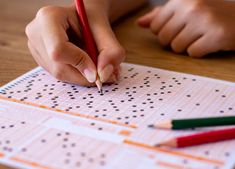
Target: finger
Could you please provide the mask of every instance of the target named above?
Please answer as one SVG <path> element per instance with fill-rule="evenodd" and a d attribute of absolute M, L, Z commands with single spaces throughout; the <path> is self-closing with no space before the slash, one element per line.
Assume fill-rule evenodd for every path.
<path fill-rule="evenodd" d="M 84 86 L 88 86 L 95 85 L 90 83 L 81 75 L 81 74 L 78 70 L 73 67 L 69 65 L 63 64 L 53 64 L 48 65 L 49 62 L 45 62 L 44 58 L 43 60 L 39 53 L 35 48 L 32 43 L 31 44 L 29 40 L 28 42 L 28 46 L 37 63 L 41 66 L 51 74 L 59 80 L 70 83 L 77 84 Z"/>
<path fill-rule="evenodd" d="M 174 14 L 174 9 L 171 4 L 170 2 L 166 4 L 166 5 L 159 9 L 158 13 L 156 13 L 156 14 L 152 21 L 150 25 L 150 28 L 153 33 L 157 35 L 163 26 L 171 19 Z"/>
<path fill-rule="evenodd" d="M 197 40 L 203 35 L 203 33 L 195 30 L 194 25 L 186 25 L 181 32 L 177 34 L 177 35 L 172 41 L 171 46 L 173 50 L 177 53 L 181 53 L 185 52 L 190 45 Z"/>
<path fill-rule="evenodd" d="M 165 46 L 170 44 L 172 41 L 177 35 L 185 26 L 184 19 L 180 18 L 182 17 L 177 16 L 177 14 L 174 14 L 170 20 L 163 26 L 159 32 L 158 37 L 159 40 L 161 44 Z"/>
<path fill-rule="evenodd" d="M 155 16 L 159 11 L 160 7 L 155 7 L 154 9 L 143 16 L 142 15 L 139 19 L 138 17 L 137 23 L 138 25 L 145 28 L 149 28 L 152 21 Z"/>
<path fill-rule="evenodd" d="M 73 84 L 77 84 L 83 86 L 95 86 L 95 84 L 93 83 L 91 83 L 86 79 L 84 77 L 77 69 L 70 65 L 62 64 L 58 65 L 57 65 L 55 69 L 56 69 L 53 73 L 53 74 L 57 79 L 62 81 L 65 82 L 71 83 Z"/>
<path fill-rule="evenodd" d="M 189 46 L 187 50 L 188 54 L 193 57 L 201 57 L 206 55 L 210 53 L 218 52 L 220 49 L 220 42 L 217 42 L 217 41 L 213 35 L 214 34 L 206 34 L 200 38 Z"/>
<path fill-rule="evenodd" d="M 60 47 L 57 46 L 57 47 L 54 52 L 51 56 L 53 60 L 53 61 L 61 63 L 68 64 L 72 66 L 81 72 L 88 81 L 92 83 L 95 82 L 97 73 L 96 68 L 96 67 L 91 59 L 86 52 L 85 52 L 70 42 L 60 43 Z"/>
<path fill-rule="evenodd" d="M 98 74 L 102 83 L 106 82 L 110 77 L 113 73 L 116 68 L 119 67 L 120 63 L 125 59 L 125 51 L 116 38 L 110 25 L 109 22 L 104 20 L 104 18 L 98 16 L 95 18 L 91 17 L 89 21 L 92 32 L 99 52 L 97 68 L 98 70 Z"/>
<path fill-rule="evenodd" d="M 48 56 L 54 61 L 72 65 L 73 66 L 78 70 L 86 77 L 88 81 L 92 83 L 95 82 L 97 73 L 96 71 L 96 67 L 88 55 L 82 50 L 73 44 L 69 42 L 68 35 L 67 37 L 66 30 L 67 30 L 69 26 L 67 22 L 67 19 L 58 20 L 57 15 L 51 14 L 51 16 L 49 12 L 49 14 L 40 18 L 44 18 L 45 19 L 41 21 L 41 23 L 47 26 L 42 26 L 42 38 L 45 45 Z M 63 16 L 61 13 L 59 16 Z"/>

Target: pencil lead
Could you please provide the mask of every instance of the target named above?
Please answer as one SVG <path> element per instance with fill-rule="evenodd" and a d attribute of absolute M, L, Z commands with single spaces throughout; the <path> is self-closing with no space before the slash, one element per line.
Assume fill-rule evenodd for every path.
<path fill-rule="evenodd" d="M 151 124 L 147 126 L 150 128 L 155 128 L 154 124 Z"/>
<path fill-rule="evenodd" d="M 101 94 L 103 94 L 102 88 L 102 84 L 99 78 L 97 78 L 96 82 L 95 82 L 98 89 L 98 92 Z"/>

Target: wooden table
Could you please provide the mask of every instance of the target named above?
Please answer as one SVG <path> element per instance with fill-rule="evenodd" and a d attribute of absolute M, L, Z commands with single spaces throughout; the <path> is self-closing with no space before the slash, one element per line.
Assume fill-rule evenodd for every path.
<path fill-rule="evenodd" d="M 215 54 L 209 57 L 202 59 L 194 59 L 184 55 L 178 55 L 168 50 L 164 50 L 159 46 L 155 37 L 147 30 L 139 28 L 135 23 L 136 18 L 148 10 L 148 7 L 130 16 L 126 19 L 123 19 L 115 24 L 114 28 L 118 38 L 127 51 L 127 62 L 146 65 L 160 68 L 170 70 L 194 74 L 231 81 L 235 82 L 235 53 L 225 53 Z M 35 1 L 31 0 L 9 1 L 0 0 L 0 86 L 5 84 L 22 74 L 37 66 L 29 52 L 26 44 L 27 40 L 24 31 L 26 24 L 30 22 L 39 8 L 46 5 L 51 4 L 63 5 L 69 2 L 66 0 L 40 0 Z M 3 166 L 0 166 L 1 169 L 7 169 Z"/>

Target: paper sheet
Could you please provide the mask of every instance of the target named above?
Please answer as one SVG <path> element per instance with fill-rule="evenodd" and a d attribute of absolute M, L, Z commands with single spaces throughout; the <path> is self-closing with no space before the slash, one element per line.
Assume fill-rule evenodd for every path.
<path fill-rule="evenodd" d="M 148 128 L 149 124 L 166 119 L 181 118 L 235 115 L 235 84 L 228 82 L 153 68 L 130 64 L 123 64 L 120 81 L 116 84 L 103 86 L 104 94 L 99 94 L 96 87 L 82 87 L 61 82 L 53 78 L 41 68 L 37 68 L 11 82 L 0 89 L 0 162 L 6 164 L 22 168 L 69 169 L 78 168 L 91 169 L 89 168 L 123 169 L 136 168 L 134 169 L 169 168 L 176 169 L 184 167 L 188 169 L 212 169 L 231 168 L 235 161 L 235 140 L 221 142 L 181 149 L 159 148 L 152 147 L 157 143 L 173 137 L 209 130 L 214 130 L 214 128 L 206 128 L 194 130 L 178 131 L 157 130 Z"/>

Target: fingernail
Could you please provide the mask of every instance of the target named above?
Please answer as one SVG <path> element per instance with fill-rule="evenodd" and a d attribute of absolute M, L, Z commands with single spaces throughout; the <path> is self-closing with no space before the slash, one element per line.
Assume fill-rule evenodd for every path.
<path fill-rule="evenodd" d="M 99 76 L 102 83 L 106 82 L 109 78 L 111 74 L 112 74 L 114 69 L 113 65 L 109 64 L 106 66 L 105 67 L 105 68 L 99 72 Z"/>
<path fill-rule="evenodd" d="M 96 80 L 96 72 L 92 71 L 88 69 L 85 69 L 84 72 L 84 74 L 86 78 L 90 83 L 94 83 Z"/>

